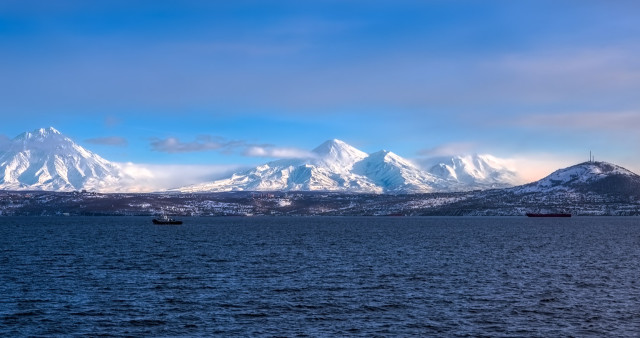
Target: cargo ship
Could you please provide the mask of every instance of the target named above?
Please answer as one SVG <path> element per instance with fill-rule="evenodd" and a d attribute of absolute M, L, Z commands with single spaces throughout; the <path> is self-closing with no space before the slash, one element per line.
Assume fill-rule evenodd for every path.
<path fill-rule="evenodd" d="M 571 214 L 569 213 L 526 213 L 526 216 L 529 217 L 571 217 Z"/>

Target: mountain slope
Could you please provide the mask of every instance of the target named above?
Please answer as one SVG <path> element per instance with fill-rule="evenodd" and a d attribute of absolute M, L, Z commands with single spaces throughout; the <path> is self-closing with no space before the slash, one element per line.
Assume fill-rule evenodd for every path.
<path fill-rule="evenodd" d="M 366 177 L 378 186 L 382 187 L 385 192 L 396 192 L 403 193 L 426 192 L 436 190 L 446 190 L 447 188 L 442 180 L 428 173 L 423 171 L 410 162 L 390 151 L 383 150 L 372 154 L 354 165 L 354 172 Z"/>
<path fill-rule="evenodd" d="M 0 189 L 11 190 L 40 190 L 57 191 L 90 190 L 101 191 L 118 190 L 120 180 L 123 175 L 117 166 L 78 145 L 55 129 L 51 127 L 38 129 L 31 132 L 26 132 L 18 136 L 11 141 L 5 151 L 0 153 Z"/>
<path fill-rule="evenodd" d="M 307 158 L 276 160 L 243 172 L 236 173 L 226 179 L 180 188 L 172 191 L 191 192 L 253 191 L 326 191 L 368 193 L 418 193 L 467 190 L 490 187 L 504 186 L 505 176 L 486 161 L 467 161 L 473 164 L 474 171 L 469 170 L 470 166 L 464 161 L 452 162 L 451 166 L 444 165 L 435 175 L 419 168 L 409 161 L 389 151 L 380 151 L 369 155 L 342 141 L 333 139 L 325 142 L 312 150 Z M 59 191 L 88 190 L 104 192 L 116 192 L 148 190 L 144 182 L 135 180 L 139 175 L 123 166 L 110 162 L 78 145 L 53 128 L 44 128 L 21 134 L 0 149 L 0 190 L 36 190 Z M 484 168 L 496 169 L 492 173 Z"/>
<path fill-rule="evenodd" d="M 329 140 L 312 150 L 313 157 L 305 159 L 290 159 L 273 161 L 243 172 L 234 174 L 229 178 L 207 183 L 176 189 L 182 192 L 208 192 L 231 191 L 338 191 L 361 192 L 382 192 L 382 190 L 366 178 L 351 172 L 353 165 L 367 157 L 367 154 L 339 140 Z"/>
<path fill-rule="evenodd" d="M 348 172 L 353 165 L 367 157 L 367 154 L 348 144 L 340 140 L 334 139 L 333 140 L 329 140 L 312 150 L 312 153 L 316 155 L 316 157 L 312 159 L 312 164 L 318 167 L 322 167 L 334 172 Z"/>
<path fill-rule="evenodd" d="M 430 160 L 427 166 L 429 173 L 446 181 L 451 185 L 458 187 L 458 190 L 466 190 L 510 187 L 518 184 L 521 181 L 516 172 L 508 167 L 502 160 L 490 155 L 484 155 L 474 154 L 474 155 L 437 158 Z"/>
<path fill-rule="evenodd" d="M 542 192 L 547 193 L 560 191 L 585 193 L 590 192 L 600 194 L 625 194 L 640 195 L 640 176 L 624 168 L 617 165 L 605 162 L 585 162 L 566 168 L 557 170 L 548 176 L 538 181 L 511 189 L 517 193 L 523 193 Z"/>
<path fill-rule="evenodd" d="M 427 192 L 445 189 L 446 185 L 442 180 L 418 168 L 408 161 L 393 153 L 384 151 L 368 155 L 342 141 L 333 139 L 325 142 L 312 151 L 313 156 L 306 159 L 282 160 L 274 161 L 243 172 L 234 174 L 229 178 L 208 183 L 176 189 L 183 192 L 251 191 L 332 191 L 370 193 L 404 193 Z"/>
<path fill-rule="evenodd" d="M 586 162 L 560 169 L 538 181 L 512 188 L 488 190 L 468 193 L 455 201 L 432 209 L 426 208 L 420 214 L 429 215 L 467 215 L 471 216 L 498 215 L 524 215 L 528 212 L 536 212 L 549 213 L 566 212 L 575 215 L 638 215 L 640 211 L 640 176 L 622 167 L 606 162 Z"/>

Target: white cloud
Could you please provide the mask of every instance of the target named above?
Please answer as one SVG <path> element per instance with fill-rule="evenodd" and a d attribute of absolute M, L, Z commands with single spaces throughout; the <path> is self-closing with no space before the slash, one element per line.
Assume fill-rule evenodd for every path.
<path fill-rule="evenodd" d="M 219 138 L 215 138 L 207 135 L 200 135 L 195 141 L 189 142 L 184 142 L 175 137 L 171 137 L 164 139 L 152 139 L 151 144 L 152 150 L 161 152 L 172 153 L 178 153 L 195 152 L 217 150 L 231 146 L 232 143 L 224 141 Z"/>
<path fill-rule="evenodd" d="M 151 164 L 136 164 L 130 163 L 116 163 L 126 176 L 122 183 L 126 185 L 126 190 L 132 192 L 149 192 L 160 191 L 200 183 L 211 181 L 222 178 L 241 168 L 239 165 L 173 165 Z"/>
<path fill-rule="evenodd" d="M 420 155 L 429 156 L 452 156 L 464 154 L 468 154 L 474 152 L 473 150 L 477 147 L 477 144 L 472 142 L 453 142 L 436 146 L 432 148 L 420 150 L 419 153 Z"/>
<path fill-rule="evenodd" d="M 205 135 L 201 135 L 195 141 L 189 142 L 184 142 L 176 138 L 172 137 L 164 139 L 155 139 L 151 141 L 151 146 L 153 150 L 162 152 L 173 153 L 199 152 L 206 151 L 218 151 L 224 153 L 231 153 L 238 152 L 244 156 L 251 157 L 290 158 L 310 158 L 315 157 L 313 153 L 306 150 L 290 147 L 278 147 L 267 144 L 252 144 L 245 141 L 229 141 L 222 138 Z"/>
<path fill-rule="evenodd" d="M 282 158 L 311 158 L 315 157 L 315 154 L 309 151 L 293 148 L 282 148 L 267 146 L 250 146 L 246 148 L 243 154 L 250 157 L 259 157 Z"/>

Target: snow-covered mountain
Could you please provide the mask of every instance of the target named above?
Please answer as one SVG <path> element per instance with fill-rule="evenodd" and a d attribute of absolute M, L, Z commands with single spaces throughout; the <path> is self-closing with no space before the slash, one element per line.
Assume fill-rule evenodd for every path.
<path fill-rule="evenodd" d="M 608 194 L 640 195 L 640 176 L 622 167 L 611 163 L 591 161 L 582 163 L 562 169 L 557 170 L 548 176 L 538 181 L 528 184 L 510 189 L 512 191 L 516 193 L 536 193 L 569 192 Z"/>
<path fill-rule="evenodd" d="M 336 172 L 348 172 L 354 164 L 368 157 L 366 153 L 338 139 L 335 139 L 326 141 L 311 151 L 315 155 L 312 159 L 314 165 Z"/>
<path fill-rule="evenodd" d="M 313 156 L 305 159 L 277 160 L 234 175 L 229 178 L 208 183 L 181 188 L 176 190 L 184 192 L 247 191 L 328 191 L 383 193 L 405 193 L 441 191 L 447 188 L 446 182 L 420 169 L 407 160 L 391 152 L 382 151 L 368 155 L 342 141 L 334 139 L 325 142 L 312 151 Z"/>
<path fill-rule="evenodd" d="M 490 157 L 453 158 L 448 162 L 441 162 L 433 166 L 429 172 L 421 169 L 410 161 L 386 150 L 368 154 L 336 139 L 325 142 L 311 151 L 307 158 L 278 160 L 235 174 L 225 179 L 179 188 L 172 191 L 191 192 L 253 191 L 325 191 L 371 193 L 418 193 L 468 190 L 509 186 L 512 173 L 497 165 L 497 160 Z M 110 162 L 78 145 L 55 129 L 51 127 L 24 133 L 4 144 L 0 150 L 0 190 L 32 190 L 63 191 L 86 190 L 104 192 L 148 191 L 150 182 L 157 179 L 153 173 L 142 175 L 120 164 Z"/>
<path fill-rule="evenodd" d="M 371 154 L 367 157 L 355 164 L 353 168 L 354 172 L 367 178 L 377 186 L 382 187 L 385 192 L 410 193 L 449 190 L 449 186 L 442 180 L 420 169 L 412 163 L 405 159 L 390 151 L 383 150 Z"/>
<path fill-rule="evenodd" d="M 0 149 L 0 189 L 9 190 L 30 190 L 69 191 L 85 189 L 95 191 L 117 191 L 121 185 L 121 180 L 124 176 L 118 166 L 89 151 L 78 145 L 51 126 L 24 133 L 11 140 L 5 149 Z"/>
<path fill-rule="evenodd" d="M 484 154 L 475 154 L 473 155 L 433 158 L 426 163 L 427 171 L 433 175 L 446 181 L 450 187 L 457 187 L 457 190 L 468 190 L 511 187 L 520 183 L 521 179 L 518 175 L 515 170 L 511 169 L 505 161 L 490 155 Z"/>

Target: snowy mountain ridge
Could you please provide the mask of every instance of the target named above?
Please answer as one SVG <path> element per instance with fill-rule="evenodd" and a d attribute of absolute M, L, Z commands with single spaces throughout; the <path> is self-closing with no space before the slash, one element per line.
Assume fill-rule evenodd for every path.
<path fill-rule="evenodd" d="M 273 161 L 243 172 L 233 174 L 230 178 L 219 180 L 209 183 L 195 185 L 177 189 L 176 190 L 182 192 L 209 192 L 232 191 L 324 191 L 367 192 L 380 193 L 384 190 L 372 182 L 366 177 L 353 171 L 354 165 L 368 157 L 367 154 L 339 140 L 334 139 L 325 142 L 311 151 L 317 156 L 306 159 L 289 159 Z"/>
<path fill-rule="evenodd" d="M 474 165 L 439 164 L 442 171 L 431 172 L 423 170 L 410 161 L 392 152 L 384 150 L 368 154 L 340 140 L 334 139 L 325 142 L 311 151 L 316 157 L 305 159 L 276 160 L 246 171 L 234 174 L 229 178 L 203 184 L 194 185 L 176 189 L 181 192 L 261 191 L 330 191 L 368 193 L 421 193 L 478 189 L 479 187 L 512 186 L 510 175 L 516 175 L 495 164 L 488 159 L 477 160 Z"/>
<path fill-rule="evenodd" d="M 394 194 L 463 191 L 511 187 L 517 185 L 518 177 L 515 171 L 509 168 L 506 161 L 487 155 L 456 156 L 431 160 L 425 170 L 408 160 L 390 151 L 384 150 L 368 154 L 340 140 L 334 139 L 323 143 L 311 151 L 311 155 L 304 158 L 275 160 L 245 171 L 237 172 L 224 179 L 168 190 L 175 192 L 271 191 L 329 191 L 349 193 L 390 193 Z M 0 190 L 32 190 L 63 191 L 86 190 L 106 192 L 144 191 L 144 182 L 126 174 L 122 165 L 110 162 L 80 146 L 51 126 L 23 133 L 3 144 L 0 154 Z M 614 189 L 620 191 L 637 186 L 640 190 L 640 177 L 626 169 L 606 162 L 587 162 L 559 170 L 536 182 L 507 189 L 512 193 L 561 192 L 584 192 L 593 189 L 604 192 Z"/>
<path fill-rule="evenodd" d="M 516 171 L 510 168 L 509 165 L 502 160 L 491 155 L 483 154 L 474 154 L 471 155 L 434 158 L 427 162 L 428 172 L 447 181 L 452 185 L 457 186 L 463 190 L 477 189 L 500 188 L 511 187 L 520 183 L 520 179 Z"/>
<path fill-rule="evenodd" d="M 447 188 L 444 181 L 420 169 L 412 163 L 392 152 L 383 150 L 370 154 L 370 155 L 354 165 L 354 172 L 367 178 L 372 181 L 375 185 L 382 187 L 384 192 L 399 193 L 416 193 L 446 190 Z"/>
<path fill-rule="evenodd" d="M 52 127 L 39 129 L 19 135 L 10 141 L 5 151 L 0 152 L 0 189 L 9 190 L 33 190 L 66 191 L 80 190 L 84 189 L 98 191 L 117 191 L 123 176 L 118 166 L 83 148 Z"/>
<path fill-rule="evenodd" d="M 348 144 L 338 139 L 333 139 L 325 142 L 311 151 L 317 156 L 313 162 L 313 164 L 319 167 L 323 167 L 335 172 L 347 172 L 356 163 L 362 160 L 369 155 Z"/>

